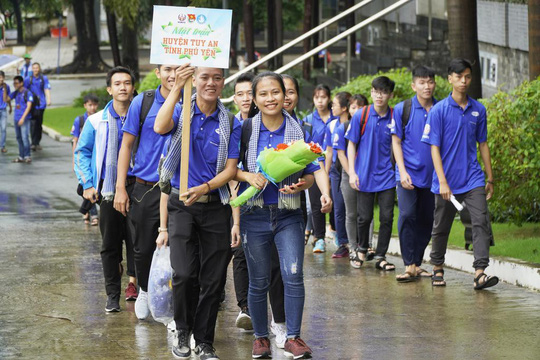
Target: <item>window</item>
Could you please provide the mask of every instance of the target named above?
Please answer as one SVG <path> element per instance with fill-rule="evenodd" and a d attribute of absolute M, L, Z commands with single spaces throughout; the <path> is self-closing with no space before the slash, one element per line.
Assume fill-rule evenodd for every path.
<path fill-rule="evenodd" d="M 480 51 L 480 58 L 481 74 L 482 84 L 483 84 L 495 87 L 497 86 L 497 76 L 498 66 L 497 55 L 491 53 Z"/>

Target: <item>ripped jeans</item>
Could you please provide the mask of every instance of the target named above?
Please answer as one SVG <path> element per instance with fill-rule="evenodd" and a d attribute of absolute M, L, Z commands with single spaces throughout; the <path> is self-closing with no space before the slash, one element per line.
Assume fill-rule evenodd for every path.
<path fill-rule="evenodd" d="M 268 337 L 268 317 L 267 294 L 270 286 L 272 255 L 272 242 L 275 242 L 278 251 L 284 288 L 287 334 L 289 338 L 300 336 L 305 294 L 303 275 L 304 241 L 304 224 L 301 209 L 291 210 L 278 209 L 277 205 L 266 205 L 262 207 L 254 207 L 246 211 L 246 207 L 242 207 L 241 224 L 242 244 L 244 249 L 248 267 L 249 277 L 248 305 L 256 337 Z"/>

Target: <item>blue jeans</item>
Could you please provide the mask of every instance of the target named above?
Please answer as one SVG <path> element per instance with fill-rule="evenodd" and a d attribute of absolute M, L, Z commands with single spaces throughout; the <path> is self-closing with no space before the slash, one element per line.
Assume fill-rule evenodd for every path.
<path fill-rule="evenodd" d="M 7 111 L 4 107 L 4 109 L 0 109 L 0 148 L 4 148 L 5 147 L 6 139 L 7 119 Z"/>
<path fill-rule="evenodd" d="M 30 137 L 29 139 L 30 131 L 30 119 L 25 119 L 25 120 L 22 126 L 19 126 L 16 120 L 15 125 L 16 138 L 19 146 L 19 157 L 22 159 L 26 159 L 31 157 L 30 148 Z"/>
<path fill-rule="evenodd" d="M 335 164 L 333 164 L 330 171 L 329 177 L 330 177 L 332 196 L 334 204 L 334 210 L 335 228 L 337 233 L 337 237 L 338 243 L 341 246 L 349 243 L 347 234 L 346 225 L 346 215 L 345 204 L 343 196 L 341 189 L 341 171 L 336 170 Z"/>
<path fill-rule="evenodd" d="M 403 261 L 406 266 L 414 264 L 418 266 L 422 264 L 424 253 L 431 237 L 434 216 L 435 200 L 434 195 L 429 188 L 415 188 L 411 190 L 405 190 L 398 181 L 397 186 L 398 208 L 399 206 L 398 228 L 400 245 Z"/>
<path fill-rule="evenodd" d="M 242 243 L 245 253 L 248 267 L 249 279 L 248 304 L 256 337 L 268 337 L 268 330 L 267 295 L 271 281 L 272 253 L 272 241 L 276 246 L 278 251 L 282 277 L 284 285 L 286 325 L 288 338 L 300 336 L 301 326 L 305 296 L 303 276 L 304 242 L 304 226 L 301 209 L 291 210 L 278 209 L 277 205 L 269 205 L 262 208 L 254 207 L 246 211 L 247 207 L 243 207 L 241 222 Z"/>

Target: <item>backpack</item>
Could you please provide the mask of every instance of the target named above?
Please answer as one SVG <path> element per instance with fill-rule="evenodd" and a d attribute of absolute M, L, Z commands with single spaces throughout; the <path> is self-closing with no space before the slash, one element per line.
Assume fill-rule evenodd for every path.
<path fill-rule="evenodd" d="M 79 135 L 81 134 L 86 120 L 84 116 L 84 114 L 77 117 L 77 118 L 79 121 Z"/>
<path fill-rule="evenodd" d="M 371 107 L 371 105 L 367 106 L 362 107 L 361 123 L 360 121 L 361 134 L 360 138 L 364 135 L 365 130 L 367 122 L 369 118 L 369 114 Z M 391 162 L 394 167 L 395 164 L 395 160 L 393 152 L 392 145 L 391 146 Z M 393 108 L 389 107 L 391 113 L 390 115 L 392 119 L 393 117 Z M 360 140 L 357 142 L 357 150 L 360 144 Z M 358 150 L 356 154 L 356 156 L 358 156 Z M 409 114 L 410 112 L 410 107 L 409 109 Z"/>
<path fill-rule="evenodd" d="M 412 100 L 410 97 L 409 99 L 405 100 L 403 105 L 402 122 L 402 139 L 400 140 L 404 141 L 405 139 L 405 128 L 408 123 L 410 116 L 412 104 Z"/>
<path fill-rule="evenodd" d="M 132 148 L 131 159 L 130 166 L 133 168 L 135 164 L 135 156 L 138 150 L 140 142 L 140 138 L 143 126 L 147 116 L 154 102 L 155 98 L 155 89 L 151 89 L 153 90 L 148 90 L 143 92 L 143 97 L 139 119 L 139 131 Z"/>

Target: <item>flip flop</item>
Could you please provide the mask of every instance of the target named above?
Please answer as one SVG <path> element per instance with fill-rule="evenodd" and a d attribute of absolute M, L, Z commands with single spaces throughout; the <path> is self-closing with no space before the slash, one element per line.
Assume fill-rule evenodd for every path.
<path fill-rule="evenodd" d="M 474 280 L 474 288 L 475 290 L 479 290 L 491 287 L 497 285 L 500 279 L 496 276 L 489 276 L 482 272 L 481 274 L 477 276 Z M 479 283 L 479 282 L 482 277 L 486 277 L 486 278 L 483 283 Z"/>
<path fill-rule="evenodd" d="M 418 277 L 412 273 L 408 271 L 404 272 L 406 273 L 396 276 L 396 280 L 401 283 L 405 283 L 417 281 Z"/>
<path fill-rule="evenodd" d="M 431 278 L 432 276 L 432 274 L 427 271 L 426 270 L 421 268 L 417 268 L 417 271 L 416 276 L 419 277 L 427 277 Z"/>

